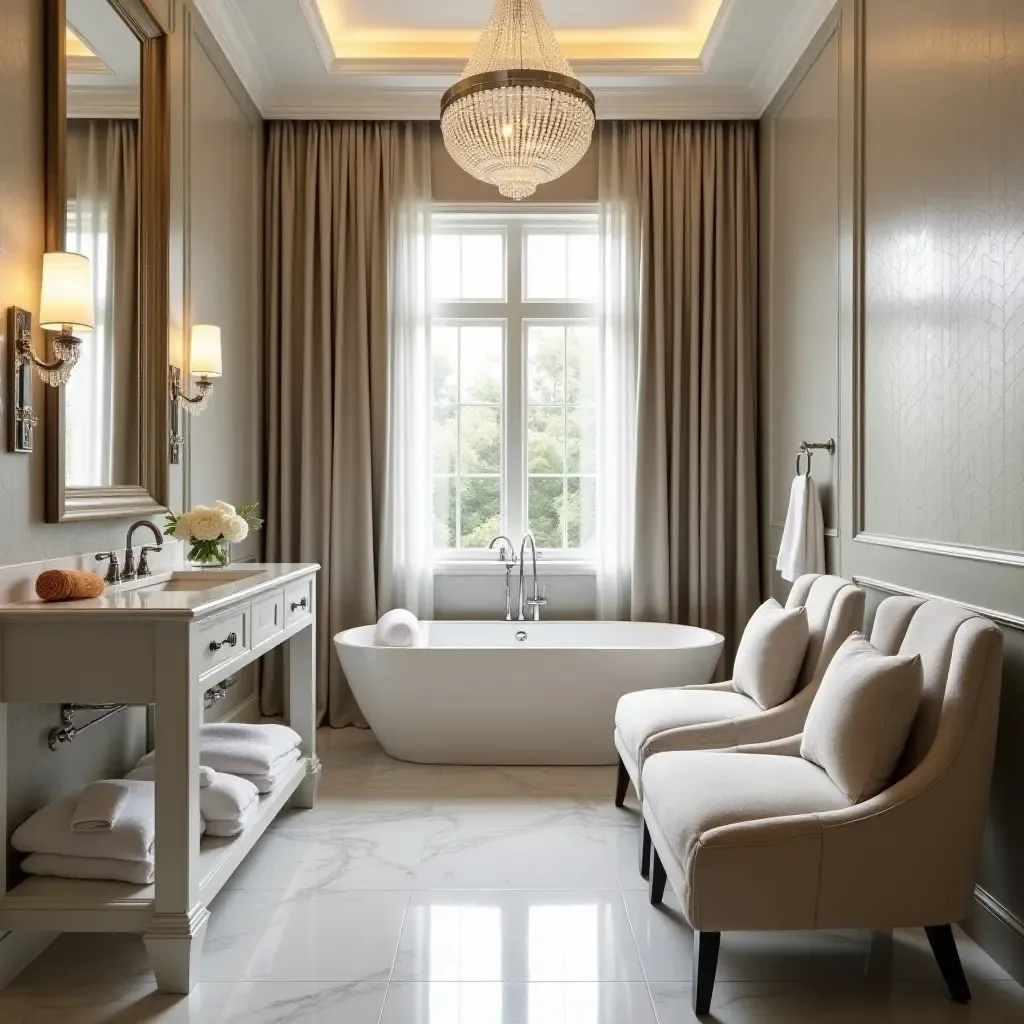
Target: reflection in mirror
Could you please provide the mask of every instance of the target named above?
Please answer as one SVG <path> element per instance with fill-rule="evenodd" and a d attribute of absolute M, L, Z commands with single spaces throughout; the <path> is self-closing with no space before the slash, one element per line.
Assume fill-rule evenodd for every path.
<path fill-rule="evenodd" d="M 141 44 L 107 0 L 66 0 L 67 119 L 66 150 L 65 250 L 88 255 L 93 267 L 95 329 L 82 346 L 80 360 L 65 389 L 65 481 L 68 486 L 104 487 L 141 484 L 140 447 L 139 149 Z"/>

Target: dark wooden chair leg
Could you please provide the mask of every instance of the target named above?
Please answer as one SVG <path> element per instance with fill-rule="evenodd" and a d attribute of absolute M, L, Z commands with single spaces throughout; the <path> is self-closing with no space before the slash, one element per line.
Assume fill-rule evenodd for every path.
<path fill-rule="evenodd" d="M 652 844 L 650 856 L 649 897 L 651 905 L 662 905 L 667 879 L 666 871 L 657 851 Z"/>
<path fill-rule="evenodd" d="M 615 807 L 623 807 L 629 785 L 631 780 L 625 765 L 620 757 L 618 760 L 618 768 L 615 797 Z"/>
<path fill-rule="evenodd" d="M 648 879 L 650 875 L 651 852 L 652 846 L 650 832 L 645 820 L 641 818 L 641 833 L 640 850 L 639 869 L 641 877 Z"/>
<path fill-rule="evenodd" d="M 951 926 L 947 925 L 926 927 L 925 930 L 934 955 L 952 998 L 956 1003 L 971 1003 L 971 992 L 959 956 Z"/>
<path fill-rule="evenodd" d="M 695 931 L 694 942 L 692 977 L 692 987 L 693 1009 L 697 1017 L 709 1015 L 720 947 L 721 933 Z"/>

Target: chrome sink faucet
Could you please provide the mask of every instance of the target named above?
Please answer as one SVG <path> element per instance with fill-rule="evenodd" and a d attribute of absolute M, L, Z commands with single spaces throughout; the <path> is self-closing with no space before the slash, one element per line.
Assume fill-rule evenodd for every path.
<path fill-rule="evenodd" d="M 527 606 L 532 609 L 531 618 L 535 621 L 540 621 L 540 608 L 547 604 L 546 596 L 538 590 L 536 558 L 537 554 L 535 540 L 531 532 L 527 531 L 523 538 L 520 551 L 518 621 L 524 621 L 526 617 L 524 613 Z M 531 545 L 532 555 L 533 592 L 531 598 L 525 598 L 523 569 L 525 560 L 525 548 L 528 540 Z"/>
<path fill-rule="evenodd" d="M 148 553 L 152 551 L 158 552 L 162 550 L 162 535 L 157 527 L 149 520 L 141 520 L 136 522 L 128 529 L 123 568 L 120 575 L 121 581 L 127 581 L 152 575 L 148 562 Z M 157 542 L 156 546 L 143 546 L 140 555 L 138 568 L 135 567 L 133 540 L 134 533 L 138 527 L 145 527 L 151 530 Z"/>
<path fill-rule="evenodd" d="M 500 543 L 498 554 L 506 569 L 505 593 L 506 603 L 505 621 L 512 621 L 511 574 L 517 558 L 513 543 L 505 535 L 499 535 L 490 542 L 489 549 L 493 549 L 496 544 Z"/>

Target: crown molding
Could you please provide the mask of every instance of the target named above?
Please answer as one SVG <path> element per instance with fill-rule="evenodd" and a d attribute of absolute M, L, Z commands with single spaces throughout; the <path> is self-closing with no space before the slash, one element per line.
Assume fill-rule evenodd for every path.
<path fill-rule="evenodd" d="M 239 9 L 235 0 L 192 0 L 197 11 L 210 30 L 246 90 L 261 113 L 273 85 L 273 75 L 246 23 L 244 15 Z"/>
<path fill-rule="evenodd" d="M 326 70 L 331 73 L 336 59 L 333 46 L 317 0 L 299 0 L 299 5 L 309 28 Z"/>
<path fill-rule="evenodd" d="M 806 0 L 806 2 L 795 8 L 784 25 L 751 83 L 751 92 L 758 97 L 758 118 L 763 114 L 796 66 L 821 27 L 838 4 L 839 0 Z"/>
<path fill-rule="evenodd" d="M 717 14 L 701 52 L 700 63 L 705 71 L 711 68 L 725 34 L 727 26 L 734 13 L 736 0 L 722 0 Z"/>
<path fill-rule="evenodd" d="M 140 93 L 138 87 L 80 87 L 70 86 L 67 91 L 67 117 L 73 119 L 85 118 L 134 120 L 140 117 Z"/>
<path fill-rule="evenodd" d="M 263 112 L 268 119 L 381 119 L 438 120 L 443 87 L 397 87 L 388 89 L 351 87 L 314 91 L 283 92 L 272 97 Z M 594 89 L 598 116 L 601 120 L 660 119 L 752 119 L 758 116 L 758 99 L 746 90 L 612 88 Z"/>

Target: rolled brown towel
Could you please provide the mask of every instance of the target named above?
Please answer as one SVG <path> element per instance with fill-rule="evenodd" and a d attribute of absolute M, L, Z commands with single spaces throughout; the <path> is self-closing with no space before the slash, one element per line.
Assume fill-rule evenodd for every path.
<path fill-rule="evenodd" d="M 96 598 L 103 594 L 105 587 L 104 579 L 96 573 L 84 571 L 64 570 L 47 570 L 40 574 L 35 583 L 36 594 L 43 601 L 50 602 Z"/>

